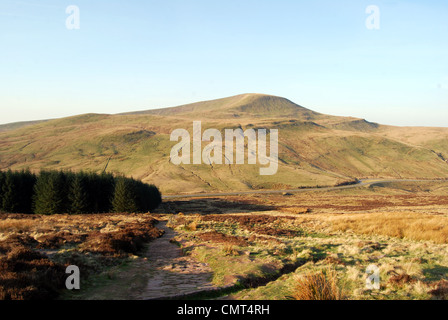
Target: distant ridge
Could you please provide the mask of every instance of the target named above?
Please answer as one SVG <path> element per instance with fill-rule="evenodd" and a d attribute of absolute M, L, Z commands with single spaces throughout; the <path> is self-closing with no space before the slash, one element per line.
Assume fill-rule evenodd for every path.
<path fill-rule="evenodd" d="M 30 121 L 16 122 L 4 124 L 0 125 L 0 132 L 8 131 L 26 127 L 29 126 L 45 122 L 51 120 L 33 120 L 35 121 Z"/>

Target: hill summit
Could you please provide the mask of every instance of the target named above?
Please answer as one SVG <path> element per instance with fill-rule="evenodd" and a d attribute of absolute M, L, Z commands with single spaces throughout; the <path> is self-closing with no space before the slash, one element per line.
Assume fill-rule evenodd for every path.
<path fill-rule="evenodd" d="M 285 98 L 263 94 L 243 94 L 235 96 L 219 99 L 188 104 L 175 107 L 135 112 L 125 114 L 130 115 L 141 115 L 146 114 L 170 116 L 188 116 L 193 117 L 197 115 L 208 118 L 243 118 L 282 117 L 291 117 L 309 120 L 313 119 L 319 114 L 315 112 L 298 105 Z"/>

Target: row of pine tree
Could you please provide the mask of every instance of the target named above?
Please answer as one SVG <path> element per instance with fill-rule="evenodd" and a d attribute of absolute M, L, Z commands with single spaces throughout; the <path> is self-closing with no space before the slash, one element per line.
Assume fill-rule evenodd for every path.
<path fill-rule="evenodd" d="M 134 179 L 121 176 L 117 177 L 111 174 L 98 174 L 81 172 L 77 173 L 60 171 L 43 171 L 38 174 L 34 174 L 29 171 L 9 171 L 0 173 L 0 211 L 9 213 L 42 214 L 56 214 L 69 213 L 73 214 L 114 212 L 121 213 L 130 212 L 134 213 L 151 211 L 158 207 L 162 201 L 161 195 L 157 187 L 143 183 Z"/>

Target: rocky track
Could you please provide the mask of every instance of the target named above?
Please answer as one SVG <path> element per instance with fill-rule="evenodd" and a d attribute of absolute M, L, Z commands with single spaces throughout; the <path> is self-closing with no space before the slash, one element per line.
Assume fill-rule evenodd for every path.
<path fill-rule="evenodd" d="M 182 255 L 182 251 L 177 245 L 169 242 L 175 235 L 174 231 L 166 226 L 166 222 L 162 221 L 156 226 L 166 232 L 163 236 L 150 242 L 141 257 L 131 262 L 128 266 L 117 271 L 111 276 L 111 280 L 99 285 L 93 286 L 84 293 L 81 299 L 96 300 L 146 300 L 178 298 L 209 291 L 214 291 L 220 289 L 211 284 L 212 273 L 207 264 L 201 263 L 196 261 L 190 257 Z"/>

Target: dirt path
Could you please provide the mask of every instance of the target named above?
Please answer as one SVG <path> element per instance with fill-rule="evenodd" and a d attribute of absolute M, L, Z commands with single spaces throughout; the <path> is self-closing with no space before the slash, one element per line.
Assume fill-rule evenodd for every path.
<path fill-rule="evenodd" d="M 166 232 L 163 236 L 150 242 L 143 255 L 125 267 L 115 271 L 111 276 L 111 280 L 91 287 L 84 292 L 82 299 L 97 300 L 144 300 L 177 297 L 202 291 L 215 289 L 210 280 L 212 276 L 212 272 L 206 264 L 200 263 L 189 257 L 183 256 L 181 249 L 170 241 L 175 235 L 174 231 L 166 226 L 166 222 L 162 221 L 156 226 Z"/>

